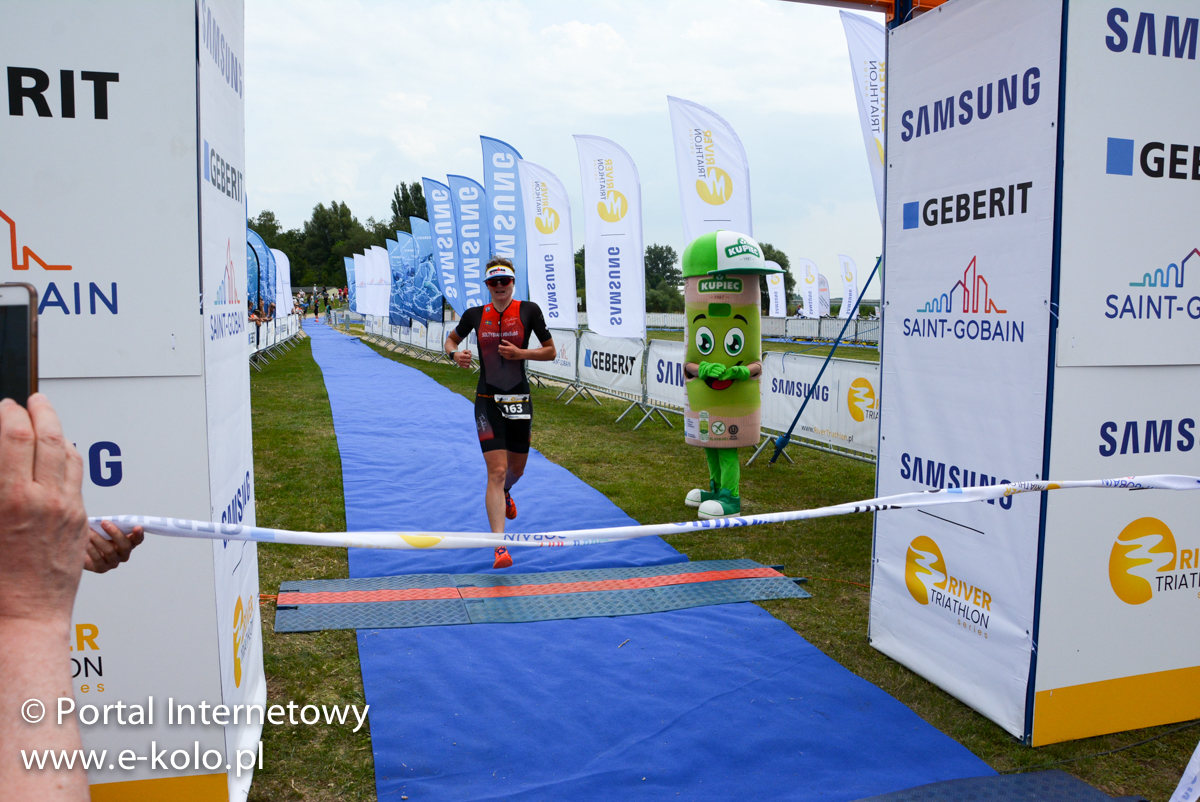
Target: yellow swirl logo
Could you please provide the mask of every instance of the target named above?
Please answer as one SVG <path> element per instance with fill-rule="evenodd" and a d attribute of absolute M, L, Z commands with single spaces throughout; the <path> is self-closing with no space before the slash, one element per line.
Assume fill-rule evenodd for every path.
<path fill-rule="evenodd" d="M 918 536 L 911 543 L 907 551 L 905 563 L 905 584 L 910 593 L 918 603 L 925 605 L 929 604 L 932 587 L 945 590 L 949 576 L 943 556 L 937 544 L 928 536 Z"/>
<path fill-rule="evenodd" d="M 696 190 L 699 197 L 705 202 L 711 205 L 721 205 L 725 203 L 732 197 L 733 191 L 732 181 L 730 177 L 723 169 L 714 166 L 708 168 L 708 174 L 706 179 L 697 179 L 696 184 Z"/>
<path fill-rule="evenodd" d="M 232 630 L 233 644 L 233 666 L 235 686 L 239 688 L 242 675 L 242 660 L 249 647 L 249 637 L 254 616 L 253 606 L 255 599 L 252 595 L 244 604 L 241 596 L 239 596 L 235 605 Z"/>
<path fill-rule="evenodd" d="M 554 233 L 560 225 L 560 217 L 556 210 L 548 206 L 543 206 L 541 214 L 535 217 L 535 226 L 540 233 L 548 235 Z"/>
<path fill-rule="evenodd" d="M 805 265 L 805 275 L 804 279 L 806 284 L 814 284 L 816 281 L 816 277 L 812 271 L 811 265 Z"/>
<path fill-rule="evenodd" d="M 847 403 L 848 409 L 853 419 L 858 422 L 862 422 L 869 417 L 875 419 L 876 403 L 876 397 L 872 386 L 866 378 L 861 377 L 855 379 L 850 385 L 847 396 Z"/>
<path fill-rule="evenodd" d="M 1109 574 L 1111 585 L 1118 598 L 1129 605 L 1141 604 L 1153 598 L 1156 574 L 1175 570 L 1177 553 L 1175 538 L 1167 525 L 1157 518 L 1144 517 L 1134 521 L 1124 528 L 1115 541 L 1110 555 Z"/>
<path fill-rule="evenodd" d="M 628 202 L 622 193 L 614 189 L 609 189 L 606 194 L 606 199 L 597 203 L 599 216 L 606 222 L 618 222 L 628 213 Z"/>

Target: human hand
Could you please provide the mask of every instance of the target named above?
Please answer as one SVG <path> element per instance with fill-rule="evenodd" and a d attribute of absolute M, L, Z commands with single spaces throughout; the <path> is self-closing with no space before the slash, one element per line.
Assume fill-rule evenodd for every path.
<path fill-rule="evenodd" d="M 469 368 L 471 364 L 472 354 L 468 348 L 454 352 L 452 357 L 455 363 L 462 368 Z"/>
<path fill-rule="evenodd" d="M 85 555 L 84 568 L 95 573 L 102 573 L 115 568 L 121 563 L 127 561 L 133 549 L 144 541 L 144 529 L 140 526 L 135 526 L 127 537 L 114 523 L 103 521 L 100 525 L 109 536 L 108 540 L 93 529 L 89 529 Z"/>
<path fill-rule="evenodd" d="M 747 367 L 740 365 L 736 365 L 725 368 L 719 379 L 726 380 L 742 381 L 750 378 L 750 372 Z"/>
<path fill-rule="evenodd" d="M 698 368 L 698 377 L 703 380 L 708 379 L 720 380 L 726 370 L 725 366 L 717 363 L 705 362 L 700 362 Z"/>
<path fill-rule="evenodd" d="M 498 351 L 503 358 L 516 361 L 521 360 L 526 358 L 526 352 L 522 349 L 506 341 L 502 340 L 498 347 Z"/>
<path fill-rule="evenodd" d="M 47 398 L 39 393 L 28 397 L 28 411 L 10 399 L 0 400 L 0 552 L 6 556 L 0 563 L 0 617 L 59 623 L 69 621 L 83 565 L 84 543 L 87 535 L 86 514 L 81 495 L 82 461 L 77 451 L 65 440 L 59 419 Z"/>

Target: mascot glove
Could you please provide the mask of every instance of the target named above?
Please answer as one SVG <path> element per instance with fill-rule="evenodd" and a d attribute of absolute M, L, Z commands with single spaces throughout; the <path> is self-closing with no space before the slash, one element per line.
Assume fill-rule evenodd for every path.
<path fill-rule="evenodd" d="M 750 378 L 750 373 L 748 368 L 741 365 L 726 367 L 719 378 L 722 380 L 728 380 L 743 381 Z"/>
<path fill-rule="evenodd" d="M 717 363 L 705 362 L 701 362 L 698 366 L 698 377 L 701 379 L 708 379 L 721 380 L 727 368 L 725 366 Z"/>

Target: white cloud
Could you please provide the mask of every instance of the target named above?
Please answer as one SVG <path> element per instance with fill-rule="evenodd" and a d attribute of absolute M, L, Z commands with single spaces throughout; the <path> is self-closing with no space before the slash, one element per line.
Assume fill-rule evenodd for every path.
<path fill-rule="evenodd" d="M 770 0 L 679 0 L 649 3 L 626 0 L 450 0 L 429 3 L 356 0 L 248 0 L 246 13 L 247 183 L 251 214 L 271 208 L 289 228 L 301 225 L 317 202 L 345 201 L 359 218 L 388 216 L 390 195 L 397 182 L 456 173 L 481 177 L 480 134 L 498 137 L 558 174 L 575 199 L 576 243 L 582 242 L 578 169 L 572 133 L 598 134 L 619 142 L 634 158 L 643 181 L 645 239 L 684 249 L 665 95 L 680 96 L 713 108 L 732 124 L 745 144 L 752 171 L 756 236 L 795 257 L 814 258 L 839 293 L 834 256 L 845 251 L 869 269 L 880 249 L 880 228 L 858 126 L 845 42 L 836 10 Z"/>

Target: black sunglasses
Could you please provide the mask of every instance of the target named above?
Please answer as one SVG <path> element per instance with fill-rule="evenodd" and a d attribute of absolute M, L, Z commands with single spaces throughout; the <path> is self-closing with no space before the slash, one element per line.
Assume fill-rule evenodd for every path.
<path fill-rule="evenodd" d="M 514 281 L 511 277 L 497 277 L 486 280 L 486 284 L 492 287 L 505 287 Z"/>

